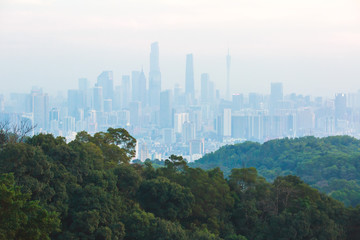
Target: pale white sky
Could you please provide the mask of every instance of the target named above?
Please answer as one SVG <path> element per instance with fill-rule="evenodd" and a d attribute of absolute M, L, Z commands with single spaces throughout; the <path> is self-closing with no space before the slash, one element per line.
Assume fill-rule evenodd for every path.
<path fill-rule="evenodd" d="M 195 82 L 198 89 L 200 84 L 200 73 L 207 72 L 220 90 L 225 91 L 225 56 L 229 47 L 232 58 L 232 67 L 231 76 L 233 92 L 269 92 L 270 82 L 283 81 L 285 93 L 295 92 L 304 94 L 323 95 L 330 96 L 339 91 L 349 92 L 360 90 L 360 0 L 226 0 L 220 1 L 204 0 L 39 0 L 0 0 L 0 72 L 1 94 L 12 91 L 28 92 L 33 85 L 43 86 L 44 90 L 51 93 L 68 88 L 76 88 L 78 77 L 87 77 L 93 84 L 102 70 L 114 70 L 115 83 L 120 83 L 121 75 L 143 68 L 147 74 L 149 67 L 150 44 L 155 41 L 159 42 L 163 89 L 173 87 L 176 82 L 184 86 L 185 70 L 185 54 L 194 53 Z"/>

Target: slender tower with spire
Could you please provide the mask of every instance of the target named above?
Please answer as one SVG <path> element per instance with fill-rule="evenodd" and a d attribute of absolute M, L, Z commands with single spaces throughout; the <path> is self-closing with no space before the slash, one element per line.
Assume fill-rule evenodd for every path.
<path fill-rule="evenodd" d="M 231 57 L 229 53 L 229 49 L 228 48 L 228 53 L 226 58 L 227 72 L 227 79 L 226 94 L 226 98 L 224 99 L 231 100 L 230 89 L 230 71 L 231 61 Z"/>
<path fill-rule="evenodd" d="M 161 74 L 159 64 L 159 47 L 158 42 L 151 43 L 150 62 L 149 85 L 149 102 L 151 107 L 159 107 L 160 105 L 161 80 Z"/>

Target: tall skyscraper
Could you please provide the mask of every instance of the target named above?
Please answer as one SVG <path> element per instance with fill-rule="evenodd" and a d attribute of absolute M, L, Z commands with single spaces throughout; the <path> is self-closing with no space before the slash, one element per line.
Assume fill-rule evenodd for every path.
<path fill-rule="evenodd" d="M 224 109 L 223 114 L 223 136 L 226 137 L 230 137 L 231 135 L 231 109 Z"/>
<path fill-rule="evenodd" d="M 98 76 L 97 81 L 98 86 L 102 87 L 103 91 L 103 98 L 106 99 L 113 99 L 114 84 L 113 83 L 113 72 L 111 71 L 104 71 Z"/>
<path fill-rule="evenodd" d="M 130 100 L 131 102 L 131 91 L 130 80 L 130 76 L 128 75 L 123 75 L 122 78 L 121 90 L 122 92 L 122 108 L 127 108 L 129 105 Z"/>
<path fill-rule="evenodd" d="M 131 102 L 129 103 L 130 115 L 130 124 L 136 127 L 136 126 L 140 126 L 141 122 L 141 114 L 142 116 L 141 109 L 141 103 L 139 102 Z"/>
<path fill-rule="evenodd" d="M 193 61 L 193 55 L 191 54 L 187 54 L 186 57 L 186 67 L 185 86 L 185 94 L 189 97 L 191 102 L 194 98 L 195 91 L 194 86 L 194 80 Z"/>
<path fill-rule="evenodd" d="M 347 108 L 346 99 L 346 95 L 343 93 L 337 93 L 335 97 L 335 127 L 338 128 L 339 126 L 339 120 L 344 120 L 346 117 L 346 106 Z"/>
<path fill-rule="evenodd" d="M 147 100 L 146 102 L 147 97 L 146 84 L 146 79 L 145 75 L 143 71 L 133 71 L 132 74 L 132 100 L 141 102 L 142 106 L 142 107 L 146 106 Z"/>
<path fill-rule="evenodd" d="M 244 99 L 243 94 L 233 94 L 232 97 L 232 110 L 237 111 L 241 110 L 243 108 L 244 104 Z"/>
<path fill-rule="evenodd" d="M 165 90 L 167 91 L 162 91 L 160 95 L 160 127 L 163 128 L 171 128 L 172 126 L 172 110 L 171 112 L 172 104 L 172 94 L 171 90 Z"/>
<path fill-rule="evenodd" d="M 146 82 L 146 78 L 144 73 L 143 70 L 142 70 L 139 76 L 138 83 L 139 88 L 138 91 L 139 100 L 141 103 L 143 108 L 144 107 L 147 105 L 147 93 Z"/>
<path fill-rule="evenodd" d="M 201 74 L 201 102 L 204 103 L 208 103 L 209 97 L 209 75 L 210 74 L 205 73 Z"/>
<path fill-rule="evenodd" d="M 36 124 L 37 128 L 37 130 L 43 131 L 47 129 L 48 128 L 49 116 L 49 97 L 48 95 L 43 93 L 41 89 L 33 89 L 31 92 L 31 107 L 34 119 L 34 124 Z"/>
<path fill-rule="evenodd" d="M 80 94 L 82 99 L 81 101 L 82 103 L 81 108 L 85 109 L 89 109 L 91 106 L 91 94 L 90 89 L 89 82 L 87 78 L 79 78 L 78 81 L 78 86 Z"/>
<path fill-rule="evenodd" d="M 112 105 L 113 110 L 116 110 L 117 111 L 122 109 L 122 90 L 121 86 L 117 85 L 116 87 L 115 85 L 114 94 L 114 98 L 112 103 L 113 107 Z"/>
<path fill-rule="evenodd" d="M 69 91 L 68 89 L 68 96 L 67 100 L 68 106 L 68 116 L 72 116 L 73 117 L 77 120 L 79 120 L 79 109 L 82 109 L 84 104 L 83 103 L 83 92 L 79 90 L 74 90 L 70 89 Z"/>
<path fill-rule="evenodd" d="M 103 112 L 103 88 L 101 86 L 97 86 L 97 84 L 93 89 L 93 109 L 97 111 L 98 112 Z"/>
<path fill-rule="evenodd" d="M 140 101 L 139 92 L 139 79 L 141 72 L 139 71 L 132 71 L 131 75 L 132 89 L 132 101 Z"/>
<path fill-rule="evenodd" d="M 149 104 L 151 107 L 160 106 L 160 102 L 161 82 L 161 74 L 159 64 L 159 49 L 158 42 L 151 43 L 150 62 L 149 83 Z"/>
<path fill-rule="evenodd" d="M 231 57 L 229 53 L 229 49 L 228 51 L 228 54 L 226 58 L 227 72 L 227 82 L 226 91 L 226 95 L 225 99 L 230 101 L 231 100 L 230 97 L 231 99 L 230 90 L 230 71 L 231 61 Z"/>

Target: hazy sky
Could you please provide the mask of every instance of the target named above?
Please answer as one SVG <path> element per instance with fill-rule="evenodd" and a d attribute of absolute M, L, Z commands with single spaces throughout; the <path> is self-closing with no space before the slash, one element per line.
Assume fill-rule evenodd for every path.
<path fill-rule="evenodd" d="M 77 78 L 87 77 L 93 84 L 102 70 L 114 70 L 115 84 L 120 84 L 121 75 L 143 68 L 148 75 L 150 44 L 158 40 L 160 49 L 160 64 L 162 75 L 162 88 L 172 88 L 176 82 L 184 86 L 185 72 L 185 54 L 194 53 L 195 87 L 200 88 L 200 73 L 207 72 L 218 88 L 225 92 L 225 57 L 229 47 L 232 58 L 231 84 L 233 92 L 269 92 L 270 82 L 283 81 L 285 93 L 295 92 L 305 94 L 326 95 L 330 96 L 339 91 L 350 92 L 360 90 L 360 0 L 221 0 L 87 0 L 0 0 L 0 72 L 1 92 L 28 92 L 33 85 L 43 86 L 44 90 L 51 93 L 61 90 L 77 87 Z"/>

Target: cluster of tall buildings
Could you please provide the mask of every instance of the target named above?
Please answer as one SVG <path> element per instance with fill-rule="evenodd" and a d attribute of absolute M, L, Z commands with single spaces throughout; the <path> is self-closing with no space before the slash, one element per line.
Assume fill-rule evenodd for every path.
<path fill-rule="evenodd" d="M 159 61 L 159 46 L 157 42 L 151 44 L 150 59 L 150 70 L 148 74 L 142 70 L 136 70 L 115 80 L 112 71 L 104 71 L 98 75 L 95 83 L 91 84 L 87 78 L 78 78 L 78 88 L 68 90 L 66 97 L 48 95 L 39 88 L 33 88 L 30 93 L 11 93 L 8 99 L 0 94 L 0 121 L 19 122 L 25 120 L 36 126 L 35 132 L 48 132 L 58 136 L 64 136 L 70 141 L 76 136 L 76 132 L 84 130 L 92 134 L 99 131 L 106 131 L 109 127 L 118 128 L 125 128 L 138 140 L 136 157 L 142 160 L 164 158 L 171 154 L 183 155 L 189 160 L 195 160 L 204 154 L 215 150 L 223 145 L 248 140 L 263 142 L 271 139 L 287 137 L 297 137 L 309 135 L 320 136 L 347 134 L 358 137 L 360 132 L 360 92 L 348 94 L 339 93 L 332 98 L 313 97 L 294 94 L 284 95 L 282 83 L 271 83 L 271 89 L 269 94 L 250 93 L 247 95 L 231 92 L 230 81 L 231 58 L 229 52 L 225 59 L 227 69 L 222 82 L 226 82 L 226 92 L 222 95 L 208 73 L 201 73 L 199 78 L 195 77 L 193 54 L 186 55 L 185 79 L 182 88 L 180 84 L 176 84 L 173 89 L 162 89 L 162 80 Z M 199 81 L 201 88 L 195 90 L 195 81 Z"/>

